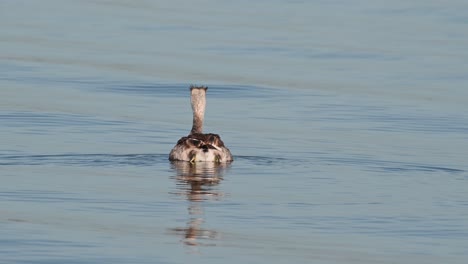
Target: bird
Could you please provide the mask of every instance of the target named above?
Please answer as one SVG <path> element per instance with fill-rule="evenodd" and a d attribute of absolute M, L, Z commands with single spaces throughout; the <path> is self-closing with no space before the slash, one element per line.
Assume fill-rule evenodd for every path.
<path fill-rule="evenodd" d="M 210 133 L 203 133 L 203 127 L 206 104 L 206 93 L 209 87 L 190 85 L 191 103 L 193 114 L 193 119 L 192 128 L 188 136 L 181 137 L 171 151 L 169 155 L 169 160 L 174 161 L 187 161 L 192 163 L 199 162 L 208 162 L 227 163 L 233 161 L 233 157 L 229 149 L 224 144 L 221 138 L 218 134 Z"/>

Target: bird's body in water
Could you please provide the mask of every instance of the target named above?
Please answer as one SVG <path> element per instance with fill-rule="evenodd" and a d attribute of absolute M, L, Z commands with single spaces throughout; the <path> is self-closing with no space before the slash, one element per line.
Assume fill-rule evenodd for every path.
<path fill-rule="evenodd" d="M 197 162 L 201 161 L 212 162 L 231 162 L 233 158 L 228 148 L 224 144 L 219 135 L 210 133 L 204 134 L 203 129 L 204 114 L 206 106 L 206 95 L 207 87 L 203 86 L 190 86 L 191 96 L 191 102 L 193 113 L 193 123 L 191 131 L 189 135 L 180 139 L 171 151 L 168 158 L 173 161 L 184 161 Z"/>

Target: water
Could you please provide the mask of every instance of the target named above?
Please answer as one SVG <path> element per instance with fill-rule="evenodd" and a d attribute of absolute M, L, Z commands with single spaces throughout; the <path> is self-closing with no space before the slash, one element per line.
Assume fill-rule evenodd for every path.
<path fill-rule="evenodd" d="M 148 1 L 6 1 L 0 3 L 0 220 L 0 263 L 339 263 L 465 263 L 468 256 L 468 165 L 467 66 L 466 1 L 395 1 L 383 4 L 378 1 L 215 1 L 163 3 Z M 219 133 L 236 158 L 231 165 L 170 163 L 166 156 L 179 137 L 186 135 L 191 126 L 188 86 L 193 83 L 209 85 L 205 131 Z"/>

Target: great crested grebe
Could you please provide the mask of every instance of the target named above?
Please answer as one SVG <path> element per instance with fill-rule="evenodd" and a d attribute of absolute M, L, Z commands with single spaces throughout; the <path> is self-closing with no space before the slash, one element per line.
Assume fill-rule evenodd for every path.
<path fill-rule="evenodd" d="M 169 155 L 169 160 L 174 161 L 184 161 L 197 162 L 201 161 L 210 162 L 231 162 L 233 159 L 229 149 L 225 146 L 219 135 L 210 133 L 204 134 L 202 130 L 203 128 L 204 116 L 206 105 L 206 92 L 208 88 L 205 86 L 194 86 L 190 86 L 191 96 L 191 104 L 193 112 L 193 125 L 189 135 L 180 139 L 171 151 Z"/>

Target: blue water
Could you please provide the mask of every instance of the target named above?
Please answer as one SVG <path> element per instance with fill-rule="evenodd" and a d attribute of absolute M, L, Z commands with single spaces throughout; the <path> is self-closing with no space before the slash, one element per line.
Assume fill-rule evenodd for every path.
<path fill-rule="evenodd" d="M 265 263 L 465 263 L 468 258 L 468 120 L 467 35 L 468 18 L 465 1 L 396 1 L 384 3 L 372 1 L 242 1 L 232 2 L 73 1 L 6 1 L 0 4 L 0 263 Z M 170 163 L 167 155 L 178 139 L 188 133 L 192 120 L 188 88 L 190 84 L 208 85 L 205 132 L 219 133 L 236 160 L 229 165 Z"/>

